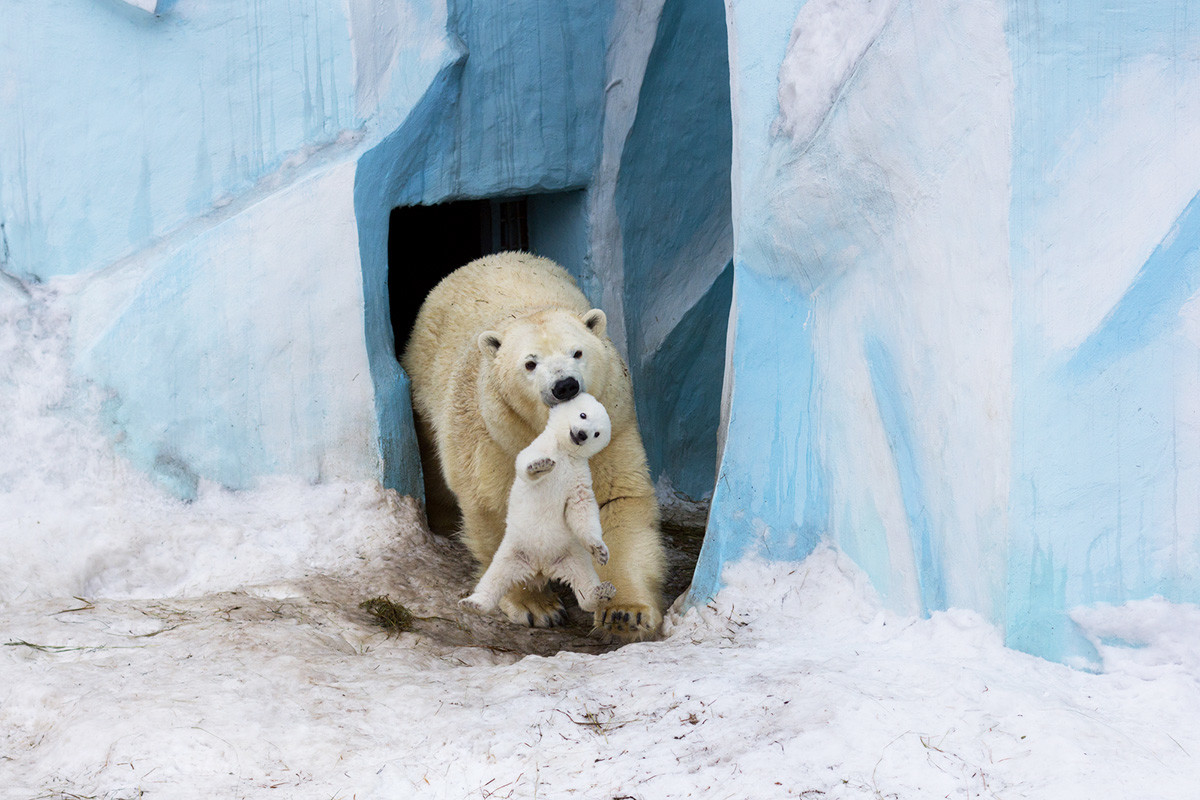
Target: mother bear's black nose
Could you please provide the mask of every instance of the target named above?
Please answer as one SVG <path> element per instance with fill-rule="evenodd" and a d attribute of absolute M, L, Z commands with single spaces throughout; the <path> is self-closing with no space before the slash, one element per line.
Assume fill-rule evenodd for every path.
<path fill-rule="evenodd" d="M 572 377 L 567 377 L 559 380 L 554 384 L 551 391 L 555 399 L 561 402 L 569 400 L 573 398 L 579 393 L 580 387 L 576 378 Z"/>

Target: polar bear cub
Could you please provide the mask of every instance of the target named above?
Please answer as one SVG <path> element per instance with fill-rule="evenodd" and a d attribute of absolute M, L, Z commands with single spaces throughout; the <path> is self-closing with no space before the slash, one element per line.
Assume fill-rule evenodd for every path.
<path fill-rule="evenodd" d="M 571 586 L 583 611 L 594 612 L 599 602 L 615 596 L 613 583 L 601 582 L 592 563 L 593 556 L 602 566 L 610 556 L 603 539 L 598 505 L 593 490 L 588 459 L 603 450 L 611 438 L 611 423 L 605 407 L 591 394 L 583 393 L 550 409 L 547 427 L 516 458 L 516 476 L 509 496 L 505 534 L 491 562 L 472 594 L 461 601 L 462 606 L 484 614 L 496 609 L 501 598 L 518 583 L 538 589 L 550 579 L 560 579 Z"/>

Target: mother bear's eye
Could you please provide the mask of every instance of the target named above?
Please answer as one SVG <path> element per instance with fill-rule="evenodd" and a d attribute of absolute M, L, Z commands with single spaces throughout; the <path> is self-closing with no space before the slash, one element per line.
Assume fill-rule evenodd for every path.
<path fill-rule="evenodd" d="M 535 361 L 530 360 L 525 363 L 525 368 L 529 371 L 533 371 L 537 365 Z"/>
<path fill-rule="evenodd" d="M 583 354 L 581 350 L 576 350 L 573 356 L 576 359 L 581 359 Z"/>

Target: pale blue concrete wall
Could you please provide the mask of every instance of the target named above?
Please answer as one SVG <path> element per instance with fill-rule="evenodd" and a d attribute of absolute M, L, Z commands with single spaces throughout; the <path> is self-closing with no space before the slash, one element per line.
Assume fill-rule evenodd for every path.
<path fill-rule="evenodd" d="M 730 187 L 732 132 L 724 7 L 714 0 L 666 0 L 642 84 L 636 118 L 624 148 L 615 197 L 622 230 L 624 302 L 629 362 L 635 386 L 639 420 L 646 433 L 647 456 L 653 475 L 665 475 L 676 492 L 696 500 L 712 494 L 731 280 L 719 281 L 733 254 Z"/>
<path fill-rule="evenodd" d="M 1102 601 L 1117 603 L 1157 594 L 1176 601 L 1200 602 L 1200 437 L 1200 348 L 1196 297 L 1200 284 L 1200 20 L 1194 2 L 1094 1 L 1075 5 L 1014 3 L 1009 7 L 1016 124 L 1012 187 L 1012 269 L 1015 288 L 1015 416 L 1008 622 L 1010 642 L 1021 648 L 1063 659 L 1090 651 L 1068 616 L 1072 607 Z"/>
<path fill-rule="evenodd" d="M 1185 2 L 986 3 L 729 0 L 734 118 L 735 306 L 726 438 L 707 539 L 691 597 L 700 602 L 720 584 L 721 565 L 754 552 L 769 558 L 798 558 L 827 536 L 860 562 L 889 604 L 906 612 L 928 613 L 952 606 L 975 608 L 1005 627 L 1011 645 L 1084 666 L 1094 655 L 1070 619 L 1071 608 L 1099 601 L 1118 602 L 1154 594 L 1192 603 L 1200 597 L 1200 394 L 1200 225 L 1196 199 L 1200 184 L 1200 21 Z"/>
<path fill-rule="evenodd" d="M 29 281 L 71 274 L 59 284 L 74 304 L 74 344 L 77 368 L 111 395 L 105 407 L 117 448 L 183 498 L 193 496 L 201 478 L 240 488 L 269 473 L 299 474 L 313 480 L 379 478 L 386 437 L 404 424 L 402 407 L 381 427 L 364 334 L 364 290 L 354 203 L 355 167 L 362 155 L 405 119 L 440 72 L 460 58 L 447 31 L 446 8 L 437 2 L 261 2 L 249 5 L 184 2 L 156 5 L 157 16 L 119 2 L 56 1 L 33 4 L 6 2 L 0 36 L 0 87 L 8 113 L 0 116 L 0 217 L 5 237 L 5 271 Z"/>
<path fill-rule="evenodd" d="M 8 1 L 3 4 L 4 24 L 0 33 L 0 74 L 4 75 L 4 112 L 0 122 L 0 217 L 5 223 L 11 272 L 41 278 L 95 269 L 137 251 L 181 225 L 241 195 L 295 154 L 331 143 L 364 123 L 363 110 L 356 105 L 356 67 L 346 6 L 314 0 L 299 3 L 265 2 L 244 8 L 182 2 L 160 17 L 115 1 L 56 0 L 34 3 Z"/>
<path fill-rule="evenodd" d="M 388 299 L 387 251 L 389 213 L 395 206 L 466 198 L 528 195 L 533 248 L 562 260 L 596 301 L 625 279 L 593 262 L 592 198 L 611 79 L 610 38 L 619 27 L 612 2 L 368 0 L 238 3 L 56 0 L 34 4 L 6 1 L 0 31 L 0 119 L 0 224 L 3 283 L 55 279 L 72 301 L 76 367 L 111 395 L 104 408 L 117 447 L 180 497 L 193 497 L 202 479 L 239 489 L 271 473 L 301 474 L 311 480 L 376 478 L 407 495 L 421 494 L 406 380 L 394 358 Z M 659 330 L 641 357 L 651 362 L 664 347 L 675 370 L 705 384 L 684 404 L 667 392 L 643 408 L 652 419 L 646 439 L 659 445 L 656 468 L 687 476 L 702 461 L 697 491 L 712 480 L 721 347 L 697 319 L 722 304 L 709 291 L 729 256 L 727 72 L 721 3 L 671 4 L 675 18 L 703 8 L 704 40 L 671 39 L 658 46 L 644 112 L 638 112 L 622 198 L 640 213 L 628 217 L 634 296 L 654 282 L 657 257 L 640 212 L 689 205 L 672 219 L 674 241 L 693 241 L 691 259 L 702 264 L 683 293 L 666 292 L 654 309 Z M 694 141 L 698 130 L 705 145 L 686 161 L 667 166 L 684 179 L 666 188 L 642 161 L 658 155 L 655 143 Z M 711 52 L 704 80 L 691 85 L 681 65 L 693 63 L 697 47 Z M 672 333 L 686 316 L 700 344 Z M 718 224 L 710 240 L 697 235 L 711 219 Z M 667 435 L 687 438 L 685 444 L 663 444 Z"/>

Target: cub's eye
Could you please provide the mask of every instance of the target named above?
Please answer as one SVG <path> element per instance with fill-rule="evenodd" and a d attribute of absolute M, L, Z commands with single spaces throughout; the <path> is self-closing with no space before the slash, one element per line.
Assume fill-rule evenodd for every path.
<path fill-rule="evenodd" d="M 597 430 L 594 434 L 594 437 L 597 438 L 600 436 L 600 432 L 598 431 Z"/>
<path fill-rule="evenodd" d="M 574 359 L 581 359 L 583 354 L 581 350 L 577 350 L 573 355 Z"/>
<path fill-rule="evenodd" d="M 587 419 L 587 417 L 586 413 L 580 413 L 580 419 Z"/>
<path fill-rule="evenodd" d="M 525 363 L 525 368 L 529 371 L 533 371 L 537 365 L 535 361 L 530 360 Z"/>

